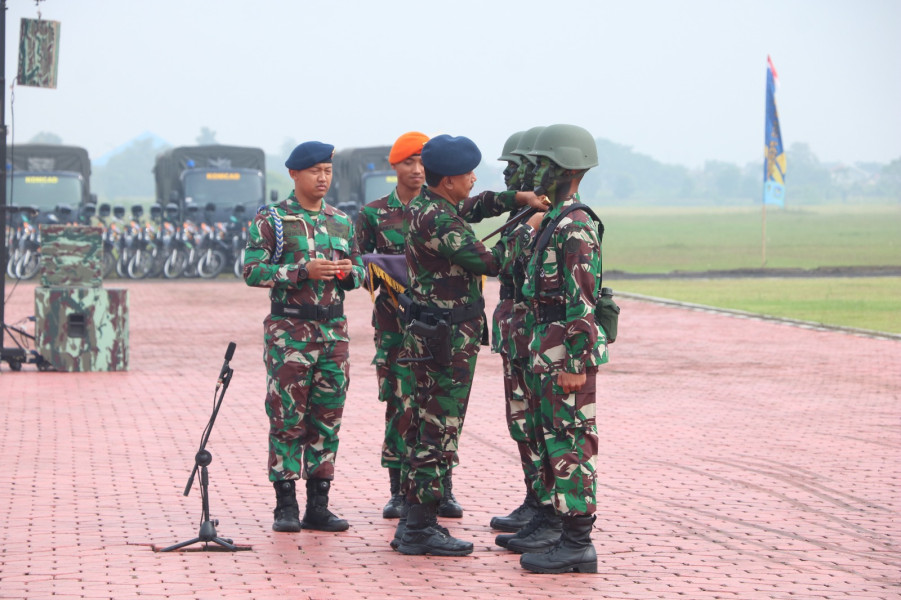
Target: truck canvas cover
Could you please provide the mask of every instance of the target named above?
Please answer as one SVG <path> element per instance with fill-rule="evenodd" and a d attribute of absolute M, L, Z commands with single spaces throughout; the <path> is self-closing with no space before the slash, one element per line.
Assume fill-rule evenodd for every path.
<path fill-rule="evenodd" d="M 375 147 L 351 148 L 336 152 L 333 158 L 333 183 L 327 199 L 329 203 L 339 207 L 344 203 L 351 202 L 358 206 L 362 204 L 363 198 L 362 181 L 365 174 L 375 172 L 393 172 L 388 158 L 392 146 L 377 146 Z"/>
<path fill-rule="evenodd" d="M 178 147 L 170 149 L 157 156 L 156 163 L 153 170 L 155 175 L 157 199 L 164 206 L 169 200 L 174 189 L 182 196 L 180 176 L 193 163 L 191 167 L 224 170 L 228 170 L 245 168 L 258 170 L 265 174 L 265 154 L 260 148 L 220 145 Z"/>
<path fill-rule="evenodd" d="M 81 175 L 83 183 L 83 199 L 89 198 L 90 192 L 90 186 L 91 164 L 87 150 L 81 147 L 49 144 L 18 144 L 7 148 L 7 160 L 12 166 L 12 172 L 73 172 Z"/>

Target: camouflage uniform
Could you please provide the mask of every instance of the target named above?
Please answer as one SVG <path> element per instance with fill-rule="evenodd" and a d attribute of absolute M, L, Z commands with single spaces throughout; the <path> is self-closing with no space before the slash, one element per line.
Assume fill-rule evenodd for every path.
<path fill-rule="evenodd" d="M 501 354 L 502 359 L 506 402 L 505 414 L 509 433 L 516 443 L 526 481 L 531 485 L 538 473 L 536 467 L 539 462 L 536 431 L 532 417 L 538 406 L 532 406 L 526 377 L 530 359 L 529 346 L 531 335 L 528 306 L 522 294 L 522 287 L 525 278 L 524 267 L 531 255 L 531 246 L 526 246 L 519 255 L 504 261 L 504 270 L 497 276 L 501 284 L 500 299 L 493 316 L 492 351 Z"/>
<path fill-rule="evenodd" d="M 403 435 L 410 420 L 409 366 L 397 361 L 403 342 L 403 329 L 399 320 L 395 294 L 384 285 L 379 285 L 379 292 L 374 301 L 372 320 L 376 352 L 372 362 L 375 366 L 379 388 L 379 400 L 385 403 L 385 435 L 382 447 L 381 464 L 386 469 L 402 469 L 406 452 Z M 390 255 L 404 255 L 403 221 L 405 208 L 394 189 L 389 195 L 373 201 L 362 207 L 358 220 L 355 240 L 361 254 L 375 253 Z"/>
<path fill-rule="evenodd" d="M 470 393 L 477 355 L 486 323 L 482 312 L 481 275 L 497 275 L 508 241 L 514 241 L 518 246 L 527 242 L 529 228 L 519 227 L 510 239 L 503 239 L 491 250 L 479 241 L 466 221 L 476 221 L 508 211 L 515 206 L 515 192 L 487 192 L 466 200 L 458 207 L 424 187 L 422 194 L 411 201 L 406 210 L 406 254 L 409 276 L 408 294 L 418 306 L 433 310 L 469 309 L 478 312 L 471 318 L 450 324 L 451 364 L 444 367 L 431 360 L 410 363 L 415 380 L 414 419 L 407 436 L 410 475 L 404 482 L 404 491 L 409 501 L 418 504 L 437 503 L 443 495 L 442 480 L 456 453 Z M 406 328 L 404 334 L 403 359 L 422 359 L 432 354 L 422 341 Z"/>
<path fill-rule="evenodd" d="M 344 213 L 323 202 L 321 211 L 315 213 L 302 209 L 293 192 L 288 198 L 274 206 L 284 232 L 284 254 L 276 264 L 270 262 L 276 251 L 276 221 L 266 207 L 257 214 L 249 229 L 243 274 L 247 285 L 270 288 L 271 302 L 292 307 L 321 307 L 321 320 L 269 315 L 264 319 L 264 357 L 268 379 L 266 408 L 270 421 L 269 446 L 269 480 L 297 480 L 301 477 L 332 480 L 338 444 L 338 438 L 348 382 L 348 331 L 345 317 L 325 314 L 329 308 L 341 305 L 346 291 L 360 286 L 364 275 L 361 258 L 352 243 L 353 225 Z M 355 267 L 341 279 L 325 280 L 298 279 L 300 268 L 307 261 L 318 258 L 332 260 L 334 256 L 351 258 Z"/>
<path fill-rule="evenodd" d="M 406 363 L 398 363 L 397 359 L 403 344 L 403 328 L 399 319 L 397 302 L 394 294 L 384 285 L 377 284 L 380 293 L 375 297 L 372 321 L 376 353 L 372 362 L 376 369 L 379 386 L 379 400 L 386 403 L 386 433 L 382 448 L 381 465 L 387 468 L 401 468 L 407 456 L 403 436 L 410 421 L 412 391 L 409 382 L 410 370 Z M 375 253 L 389 255 L 403 255 L 405 251 L 404 230 L 404 207 L 393 190 L 389 195 L 373 201 L 361 208 L 357 224 L 355 241 L 361 254 Z M 480 209 L 479 196 L 465 200 L 459 207 L 461 217 L 468 222 L 480 221 L 486 216 Z M 454 464 L 458 462 L 455 455 Z"/>
<path fill-rule="evenodd" d="M 560 515 L 592 515 L 596 509 L 596 469 L 598 442 L 596 425 L 595 388 L 597 366 L 607 362 L 606 337 L 594 320 L 594 304 L 598 294 L 602 270 L 599 239 L 596 226 L 582 210 L 568 214 L 558 226 L 544 252 L 530 258 L 523 294 L 532 307 L 533 332 L 530 347 L 530 367 L 527 371 L 528 386 L 539 398 L 540 431 L 538 473 L 535 490 L 543 502 L 551 501 Z M 587 374 L 586 384 L 578 391 L 564 395 L 557 383 L 557 374 L 562 371 Z M 576 196 L 549 210 L 542 223 L 542 229 L 561 212 L 562 208 L 578 200 Z"/>
<path fill-rule="evenodd" d="M 508 431 L 517 447 L 527 489 L 531 491 L 538 473 L 536 467 L 540 462 L 537 446 L 537 436 L 532 415 L 537 412 L 537 406 L 533 407 L 528 404 L 533 397 L 528 391 L 526 376 L 529 366 L 529 344 L 531 332 L 526 323 L 528 315 L 528 306 L 524 301 L 521 290 L 524 279 L 524 267 L 530 255 L 530 246 L 526 246 L 519 255 L 505 258 L 502 269 L 497 278 L 500 284 L 500 298 L 493 315 L 492 340 L 492 351 L 500 354 L 502 359 L 505 397 L 505 414 Z M 537 496 L 529 492 L 523 504 L 506 517 L 494 517 L 491 521 L 492 528 L 508 531 L 517 531 L 538 507 Z"/>

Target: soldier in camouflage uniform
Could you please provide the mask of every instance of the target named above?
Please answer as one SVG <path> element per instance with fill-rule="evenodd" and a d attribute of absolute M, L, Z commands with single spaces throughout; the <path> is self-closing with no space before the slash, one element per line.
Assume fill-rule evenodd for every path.
<path fill-rule="evenodd" d="M 396 294 L 385 283 L 375 280 L 372 285 L 380 290 L 375 298 L 372 319 L 376 352 L 372 362 L 376 369 L 379 388 L 379 400 L 385 403 L 385 434 L 382 447 L 381 464 L 388 469 L 391 497 L 382 512 L 383 518 L 400 518 L 404 500 L 400 493 L 401 471 L 405 461 L 406 450 L 404 436 L 411 417 L 409 378 L 409 366 L 397 360 L 402 345 L 403 329 L 399 320 Z M 404 209 L 412 199 L 420 193 L 425 177 L 420 154 L 428 136 L 418 132 L 409 132 L 400 136 L 395 142 L 389 154 L 389 162 L 397 174 L 397 187 L 388 195 L 362 206 L 357 223 L 355 240 L 361 254 L 375 253 L 389 255 L 403 256 L 405 247 L 403 229 Z"/>
<path fill-rule="evenodd" d="M 535 488 L 544 508 L 507 544 L 507 548 L 522 553 L 521 566 L 538 573 L 597 572 L 597 558 L 590 536 L 595 518 L 598 439 L 596 425 L 596 378 L 598 365 L 608 362 L 605 332 L 596 323 L 594 314 L 602 277 L 601 241 L 597 224 L 583 210 L 575 210 L 564 217 L 550 234 L 548 245 L 536 247 L 528 264 L 524 296 L 531 303 L 532 337 L 530 348 L 531 362 L 527 374 L 529 392 L 538 396 L 540 422 L 538 478 Z M 588 131 L 573 125 L 551 125 L 540 133 L 530 154 L 538 159 L 534 180 L 536 189 L 543 190 L 554 203 L 539 227 L 538 236 L 569 205 L 578 201 L 578 185 L 585 172 L 598 164 L 595 140 Z"/>
<path fill-rule="evenodd" d="M 331 182 L 333 146 L 314 141 L 298 145 L 285 163 L 296 187 L 285 201 L 260 209 L 249 228 L 243 275 L 247 285 L 270 288 L 271 312 L 264 320 L 264 358 L 268 377 L 266 409 L 270 421 L 268 473 L 276 491 L 273 530 L 295 532 L 302 528 L 329 531 L 345 531 L 349 524 L 328 511 L 328 497 L 338 446 L 338 437 L 348 382 L 348 332 L 343 310 L 344 291 L 360 287 L 364 274 L 361 258 L 352 243 L 353 226 L 346 214 L 323 202 Z M 295 492 L 295 480 L 306 478 L 307 503 L 301 523 Z"/>
<path fill-rule="evenodd" d="M 525 373 L 528 369 L 530 332 L 524 324 L 528 311 L 520 289 L 524 278 L 523 264 L 529 254 L 528 250 L 508 261 L 497 277 L 500 284 L 500 299 L 493 315 L 492 351 L 500 354 L 502 358 L 506 407 L 505 414 L 509 433 L 516 443 L 523 470 L 526 492 L 523 503 L 506 516 L 495 516 L 490 521 L 490 527 L 502 531 L 517 532 L 526 525 L 540 508 L 533 486 L 537 473 L 535 466 L 538 462 L 537 437 L 533 425 L 532 411 L 526 401 L 529 396 L 526 389 Z M 505 182 L 509 189 L 533 190 L 534 158 L 527 155 L 543 127 L 539 126 L 510 136 L 499 159 L 507 161 L 508 165 L 504 172 Z M 504 548 L 510 535 L 499 535 L 495 541 Z"/>
<path fill-rule="evenodd" d="M 409 279 L 408 296 L 410 303 L 403 302 L 406 326 L 401 360 L 410 361 L 415 380 L 413 421 L 407 435 L 409 473 L 402 487 L 410 507 L 406 522 L 397 526 L 398 551 L 407 554 L 465 555 L 472 551 L 472 544 L 454 538 L 436 523 L 437 505 L 443 494 L 443 480 L 456 452 L 468 402 L 477 354 L 486 324 L 480 286 L 481 275 L 496 275 L 507 244 L 523 245 L 540 218 L 532 218 L 532 224 L 521 225 L 491 249 L 485 248 L 458 212 L 466 199 L 470 219 L 476 220 L 475 215 L 498 215 L 526 202 L 540 204 L 534 194 L 523 192 L 486 193 L 467 201 L 475 179 L 472 171 L 481 161 L 481 153 L 469 138 L 440 135 L 426 143 L 422 152 L 427 188 L 407 206 L 405 239 Z"/>

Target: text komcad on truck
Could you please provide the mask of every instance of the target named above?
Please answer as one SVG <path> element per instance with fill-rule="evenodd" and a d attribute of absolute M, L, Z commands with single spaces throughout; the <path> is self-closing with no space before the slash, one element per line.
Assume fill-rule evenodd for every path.
<path fill-rule="evenodd" d="M 164 206 L 171 202 L 178 204 L 182 220 L 192 205 L 198 207 L 201 218 L 210 222 L 228 222 L 235 213 L 236 206 L 243 206 L 244 215 L 253 215 L 257 208 L 264 204 L 265 186 L 265 154 L 260 148 L 220 145 L 175 147 L 157 156 L 154 168 L 157 202 Z"/>
<path fill-rule="evenodd" d="M 81 147 L 49 144 L 19 144 L 7 148 L 7 159 L 11 167 L 7 174 L 7 199 L 11 206 L 34 206 L 44 217 L 60 212 L 65 213 L 57 216 L 61 220 L 75 222 L 86 206 L 96 203 L 90 192 L 91 165 L 87 150 Z"/>

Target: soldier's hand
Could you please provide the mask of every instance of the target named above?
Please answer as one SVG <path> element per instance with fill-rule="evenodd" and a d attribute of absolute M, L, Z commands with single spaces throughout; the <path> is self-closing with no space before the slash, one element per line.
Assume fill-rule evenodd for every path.
<path fill-rule="evenodd" d="M 585 372 L 576 374 L 563 371 L 563 372 L 558 373 L 557 380 L 558 385 L 562 388 L 563 392 L 567 394 L 581 390 L 587 379 Z"/>
<path fill-rule="evenodd" d="M 334 279 L 341 270 L 338 264 L 344 262 L 351 263 L 348 259 L 340 261 L 334 261 L 322 259 L 313 259 L 306 263 L 309 279 L 324 280 L 326 281 Z"/>
<path fill-rule="evenodd" d="M 342 279 L 350 273 L 352 269 L 353 265 L 352 261 L 349 259 L 342 259 L 334 261 L 335 266 L 339 269 L 336 275 L 339 279 Z"/>
<path fill-rule="evenodd" d="M 526 224 L 530 225 L 533 229 L 537 231 L 544 217 L 544 212 L 537 212 L 530 216 L 526 223 Z"/>
<path fill-rule="evenodd" d="M 541 212 L 547 211 L 551 205 L 551 201 L 545 196 L 539 196 L 529 190 L 528 192 L 517 192 L 516 197 L 517 203 L 521 205 L 527 205 Z"/>

